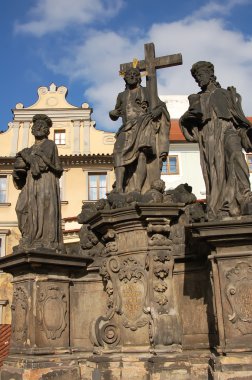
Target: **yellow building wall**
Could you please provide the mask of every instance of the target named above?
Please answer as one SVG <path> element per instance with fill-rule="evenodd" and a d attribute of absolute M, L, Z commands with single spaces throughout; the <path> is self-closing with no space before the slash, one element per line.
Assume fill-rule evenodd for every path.
<path fill-rule="evenodd" d="M 1 156 L 10 156 L 11 150 L 11 143 L 13 135 L 13 128 L 10 126 L 8 129 L 0 134 L 1 152 Z"/>

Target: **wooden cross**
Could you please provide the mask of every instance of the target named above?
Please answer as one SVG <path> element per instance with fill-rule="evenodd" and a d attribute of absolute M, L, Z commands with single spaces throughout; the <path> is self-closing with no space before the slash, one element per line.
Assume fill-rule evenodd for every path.
<path fill-rule="evenodd" d="M 161 57 L 155 57 L 155 48 L 154 43 L 149 43 L 144 45 L 145 53 L 145 60 L 139 60 L 137 66 L 140 71 L 147 71 L 146 84 L 150 98 L 150 105 L 151 109 L 156 107 L 158 103 L 157 80 L 156 70 L 162 68 L 174 66 L 182 64 L 182 56 L 180 53 Z M 120 65 L 120 71 L 125 73 L 128 69 L 133 67 L 133 62 L 129 63 L 125 63 Z"/>

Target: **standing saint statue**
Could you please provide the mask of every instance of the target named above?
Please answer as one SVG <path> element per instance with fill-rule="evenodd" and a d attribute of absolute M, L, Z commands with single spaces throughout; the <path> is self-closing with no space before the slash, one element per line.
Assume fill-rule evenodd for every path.
<path fill-rule="evenodd" d="M 26 148 L 17 153 L 14 167 L 13 176 L 14 184 L 18 189 L 22 189 L 19 195 L 16 207 L 19 228 L 22 236 L 17 250 L 37 250 L 44 249 L 58 251 L 63 251 L 63 240 L 61 228 L 61 216 L 60 195 L 59 180 L 63 171 L 58 155 L 57 147 L 55 143 L 48 139 L 52 122 L 48 116 L 38 114 L 33 117 L 32 133 L 35 138 L 35 143 L 30 148 Z"/>
<path fill-rule="evenodd" d="M 250 138 L 252 130 L 251 125 L 244 115 L 241 106 L 241 98 L 233 86 L 223 90 L 217 81 L 214 72 L 214 67 L 212 63 L 204 61 L 199 61 L 192 66 L 191 73 L 201 90 L 198 94 L 193 94 L 189 96 L 189 108 L 180 119 L 180 124 L 185 137 L 189 141 L 199 143 L 201 165 L 206 188 L 206 197 L 209 219 L 215 219 L 224 215 L 235 216 L 248 213 L 252 202 L 252 195 L 250 190 L 249 171 L 242 149 L 247 151 L 251 151 L 252 146 Z"/>
<path fill-rule="evenodd" d="M 119 129 L 116 135 L 116 141 L 114 147 L 114 162 L 116 181 L 116 191 L 120 193 L 135 191 L 140 193 L 144 193 L 150 189 L 153 182 L 160 178 L 162 163 L 167 157 L 169 149 L 169 140 L 170 118 L 165 103 L 158 99 L 156 107 L 151 110 L 150 103 L 150 95 L 145 87 L 141 87 L 141 77 L 140 70 L 136 67 L 131 67 L 125 73 L 124 78 L 126 85 L 125 91 L 119 93 L 116 104 L 115 109 L 109 113 L 111 119 L 115 121 L 120 117 L 122 118 L 122 125 Z"/>

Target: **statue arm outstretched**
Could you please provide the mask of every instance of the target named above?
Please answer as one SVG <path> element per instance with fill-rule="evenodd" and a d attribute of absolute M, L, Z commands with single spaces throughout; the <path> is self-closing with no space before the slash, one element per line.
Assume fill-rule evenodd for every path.
<path fill-rule="evenodd" d="M 115 121 L 119 119 L 118 118 L 122 116 L 122 101 L 121 94 L 119 94 L 117 98 L 116 105 L 115 104 L 115 109 L 109 112 L 109 117 L 110 115 L 111 120 Z"/>

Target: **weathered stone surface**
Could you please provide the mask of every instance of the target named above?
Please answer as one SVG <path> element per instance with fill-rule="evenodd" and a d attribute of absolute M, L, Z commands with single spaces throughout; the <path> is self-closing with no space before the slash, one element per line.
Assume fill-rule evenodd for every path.
<path fill-rule="evenodd" d="M 35 138 L 35 142 L 31 147 L 23 149 L 17 153 L 14 165 L 13 175 L 14 185 L 21 190 L 18 199 L 16 207 L 19 228 L 22 236 L 20 240 L 19 245 L 15 248 L 19 251 L 23 251 L 47 249 L 53 252 L 64 252 L 63 237 L 61 227 L 61 216 L 60 197 L 59 178 L 61 177 L 63 170 L 58 154 L 57 146 L 54 141 L 48 140 L 48 136 L 52 125 L 52 121 L 47 115 L 41 114 L 36 114 L 33 118 L 33 125 L 31 131 Z"/>
<path fill-rule="evenodd" d="M 2 380 L 52 379 L 97 380 L 132 379 L 136 380 L 193 379 L 247 379 L 252 371 L 251 352 L 251 295 L 252 247 L 251 232 L 252 218 L 229 219 L 224 221 L 193 223 L 185 205 L 152 204 L 137 204 L 121 209 L 104 209 L 89 217 L 88 231 L 92 232 L 103 246 L 102 251 L 94 253 L 92 262 L 83 256 L 21 253 L 2 259 L 0 265 L 13 274 L 14 296 L 12 305 L 13 317 L 13 334 L 11 352 L 2 369 Z"/>
<path fill-rule="evenodd" d="M 116 181 L 116 190 L 118 193 L 131 192 L 131 191 L 143 194 L 151 188 L 151 184 L 156 180 L 160 179 L 161 173 L 160 169 L 162 161 L 166 159 L 169 149 L 169 140 L 170 118 L 165 103 L 161 102 L 158 96 L 157 87 L 156 70 L 162 68 L 183 63 L 181 54 L 171 56 L 155 57 L 155 49 L 153 43 L 145 44 L 145 60 L 131 64 L 127 63 L 121 65 L 121 74 L 123 75 L 126 85 L 126 89 L 118 95 L 115 107 L 109 114 L 111 119 L 115 121 L 122 116 L 122 125 L 116 135 L 116 141 L 114 147 L 114 161 Z M 147 87 L 141 87 L 141 76 L 140 71 L 146 69 L 147 78 Z"/>
<path fill-rule="evenodd" d="M 192 225 L 193 235 L 198 239 L 203 239 L 210 245 L 211 251 L 210 259 L 212 266 L 213 280 L 217 318 L 219 335 L 220 345 L 225 352 L 242 349 L 250 351 L 252 348 L 251 343 L 252 331 L 251 327 L 252 321 L 251 295 L 252 291 L 251 271 L 252 265 L 252 253 L 251 228 L 252 219 L 248 218 L 242 218 L 240 219 L 230 219 L 222 222 L 198 224 L 198 223 Z"/>
<path fill-rule="evenodd" d="M 4 369 L 1 373 L 1 380 L 70 380 L 68 379 L 75 380 L 80 380 L 80 373 L 79 368 L 55 368 L 51 368 L 39 369 L 21 369 L 13 370 L 13 368 L 9 369 Z"/>
<path fill-rule="evenodd" d="M 249 121 L 245 116 L 242 110 L 241 103 L 241 97 L 236 91 L 235 87 L 222 88 L 216 78 L 214 71 L 214 66 L 211 62 L 203 61 L 199 61 L 194 64 L 191 69 L 191 73 L 197 83 L 201 89 L 199 93 L 188 96 L 189 104 L 189 108 L 180 119 L 181 128 L 187 141 L 199 143 L 201 165 L 206 188 L 206 194 L 208 213 L 208 220 L 212 220 L 221 219 L 226 216 L 235 216 L 251 214 L 252 210 L 252 194 L 250 189 L 249 172 L 247 164 L 243 153 L 243 149 L 249 153 L 252 147 L 251 136 L 252 127 Z"/>

